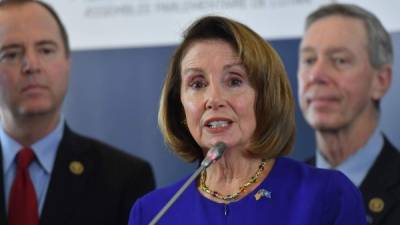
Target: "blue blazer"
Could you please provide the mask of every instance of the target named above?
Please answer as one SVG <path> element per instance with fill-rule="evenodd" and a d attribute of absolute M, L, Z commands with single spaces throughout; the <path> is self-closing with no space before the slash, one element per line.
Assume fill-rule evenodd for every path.
<path fill-rule="evenodd" d="M 366 225 L 365 214 L 360 193 L 356 187 L 341 172 L 313 168 L 300 162 L 285 158 L 278 158 L 267 178 L 253 191 L 238 201 L 227 204 L 217 203 L 206 198 L 198 191 L 196 181 L 192 183 L 160 220 L 156 225 L 263 225 L 267 224 L 276 225 Z M 139 199 L 135 204 L 130 214 L 129 225 L 147 225 L 156 214 L 182 185 L 187 178 L 176 184 L 150 193 Z M 268 193 L 260 196 L 261 192 Z"/>

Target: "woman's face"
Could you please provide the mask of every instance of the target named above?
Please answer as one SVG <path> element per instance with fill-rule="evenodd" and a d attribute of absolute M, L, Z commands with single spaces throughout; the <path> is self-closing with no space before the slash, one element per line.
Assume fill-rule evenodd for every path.
<path fill-rule="evenodd" d="M 250 85 L 247 72 L 239 57 L 232 47 L 226 42 L 219 40 L 201 40 L 193 43 L 182 60 L 181 65 L 181 101 L 183 105 L 189 130 L 191 134 L 199 145 L 204 149 L 208 149 L 218 141 L 223 141 L 231 148 L 245 148 L 249 142 L 256 128 L 255 103 L 255 90 Z"/>

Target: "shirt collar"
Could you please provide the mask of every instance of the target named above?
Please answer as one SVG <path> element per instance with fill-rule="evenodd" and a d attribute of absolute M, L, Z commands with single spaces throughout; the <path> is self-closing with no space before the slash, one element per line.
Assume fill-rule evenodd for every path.
<path fill-rule="evenodd" d="M 384 144 L 384 140 L 379 128 L 376 128 L 366 144 L 357 151 L 334 169 L 338 170 L 345 174 L 355 185 L 359 187 L 379 154 Z M 319 150 L 317 150 L 316 157 L 316 165 L 318 168 L 333 169 L 329 163 L 322 155 Z"/>
<path fill-rule="evenodd" d="M 56 128 L 46 136 L 34 143 L 31 147 L 34 152 L 38 162 L 45 171 L 49 174 L 51 173 L 53 167 L 58 146 L 60 142 L 63 135 L 65 122 L 63 116 L 58 123 Z M 0 142 L 2 150 L 3 162 L 3 170 L 6 174 L 14 161 L 17 154 L 22 147 L 22 145 L 17 142 L 12 138 L 4 131 L 3 127 L 0 126 Z"/>

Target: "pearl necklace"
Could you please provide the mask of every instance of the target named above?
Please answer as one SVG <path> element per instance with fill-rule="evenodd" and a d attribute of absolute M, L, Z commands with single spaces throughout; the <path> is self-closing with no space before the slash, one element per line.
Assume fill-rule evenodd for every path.
<path fill-rule="evenodd" d="M 237 200 L 240 195 L 245 192 L 246 192 L 248 187 L 253 184 L 256 183 L 259 177 L 262 173 L 265 167 L 266 161 L 266 159 L 262 159 L 262 160 L 254 176 L 251 177 L 246 183 L 239 187 L 239 191 L 235 193 L 231 194 L 223 195 L 216 191 L 210 190 L 208 186 L 207 186 L 205 182 L 207 177 L 207 173 L 206 170 L 201 171 L 200 180 L 199 186 L 200 184 L 200 190 L 210 195 L 215 198 L 228 202 L 232 201 Z"/>

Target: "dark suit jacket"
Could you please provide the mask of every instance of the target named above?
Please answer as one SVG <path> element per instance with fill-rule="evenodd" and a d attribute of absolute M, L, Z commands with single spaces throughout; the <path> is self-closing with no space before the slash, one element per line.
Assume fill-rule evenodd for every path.
<path fill-rule="evenodd" d="M 131 207 L 136 199 L 154 188 L 155 185 L 152 170 L 148 163 L 138 158 L 129 155 L 98 141 L 81 136 L 73 132 L 66 127 L 64 131 L 64 135 L 60 143 L 48 188 L 42 213 L 40 217 L 40 225 L 126 225 Z M 7 225 L 4 195 L 2 155 L 0 153 L 0 201 L 0 225 Z M 79 175 L 79 168 L 73 174 L 70 163 L 76 161 L 75 165 L 83 165 L 83 172 Z"/>
<path fill-rule="evenodd" d="M 360 188 L 364 199 L 367 216 L 368 224 L 377 225 L 400 225 L 400 154 L 396 148 L 385 138 L 384 141 L 384 146 L 370 170 L 368 172 L 366 177 L 363 181 Z M 373 198 L 378 198 L 384 201 L 383 210 L 377 210 L 381 212 L 375 212 L 371 210 L 370 203 Z M 311 165 L 315 165 L 315 156 L 305 161 Z"/>

